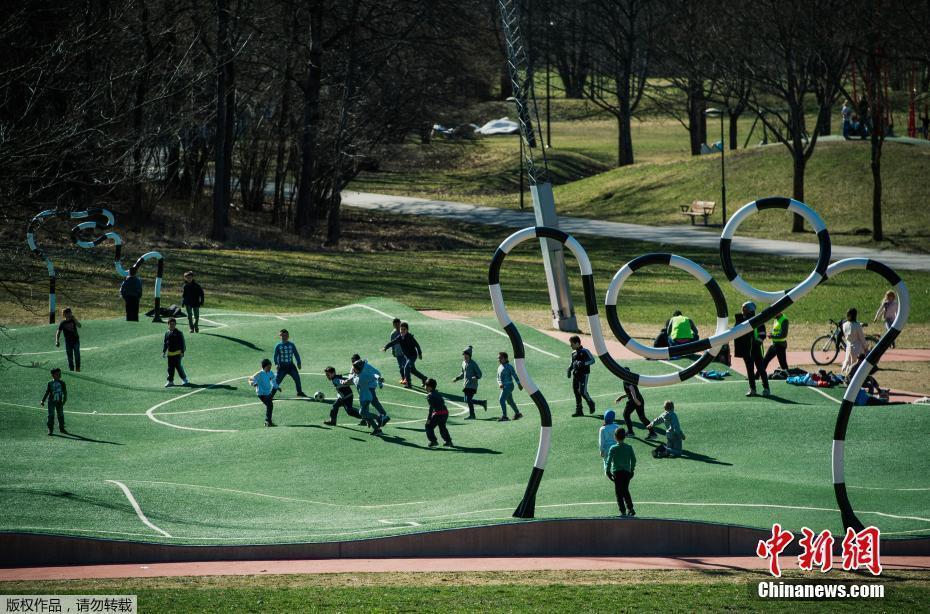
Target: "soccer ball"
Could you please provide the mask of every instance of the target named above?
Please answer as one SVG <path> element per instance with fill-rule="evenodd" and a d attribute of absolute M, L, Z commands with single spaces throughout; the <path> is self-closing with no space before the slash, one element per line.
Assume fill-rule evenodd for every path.
<path fill-rule="evenodd" d="M 321 401 L 325 400 L 325 394 L 321 391 L 316 391 L 313 396 L 313 399 L 317 401 Z"/>

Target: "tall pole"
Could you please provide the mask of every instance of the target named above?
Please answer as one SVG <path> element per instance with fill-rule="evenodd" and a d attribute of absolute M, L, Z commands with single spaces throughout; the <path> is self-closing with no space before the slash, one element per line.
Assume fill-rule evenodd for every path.
<path fill-rule="evenodd" d="M 520 165 L 519 178 L 519 200 L 520 210 L 524 209 L 524 144 L 522 136 L 519 136 L 520 154 L 519 161 Z"/>
<path fill-rule="evenodd" d="M 520 130 L 523 164 L 532 200 L 536 225 L 558 228 L 558 220 L 546 155 L 546 148 L 540 146 L 541 129 L 538 110 L 534 93 L 532 66 L 528 58 L 524 39 L 520 32 L 517 0 L 498 0 L 501 15 L 513 91 L 513 95 L 509 100 L 515 103 Z M 576 331 L 578 327 L 570 290 L 562 242 L 541 236 L 540 240 L 554 328 L 564 331 Z M 540 154 L 538 160 L 533 158 L 536 151 Z"/>
<path fill-rule="evenodd" d="M 723 225 L 725 226 L 727 222 L 726 188 L 725 171 L 725 156 L 724 135 L 724 113 L 721 109 L 720 117 L 721 135 L 721 179 L 722 201 L 722 205 Z"/>
<path fill-rule="evenodd" d="M 545 146 L 551 149 L 551 78 L 550 39 L 552 23 L 548 18 L 548 7 L 547 5 L 546 28 L 546 84 L 546 139 Z"/>

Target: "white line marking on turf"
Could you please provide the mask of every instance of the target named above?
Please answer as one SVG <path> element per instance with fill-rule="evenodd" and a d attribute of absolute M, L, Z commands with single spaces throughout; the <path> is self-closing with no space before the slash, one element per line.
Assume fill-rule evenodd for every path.
<path fill-rule="evenodd" d="M 59 353 L 65 351 L 60 349 L 51 351 L 31 352 L 11 352 L 10 355 L 11 357 L 22 356 L 36 355 L 53 354 Z M 100 349 L 100 346 L 91 346 L 93 347 L 81 348 L 80 349 L 82 352 Z"/>
<path fill-rule="evenodd" d="M 154 412 L 159 408 L 167 404 L 178 400 L 227 383 L 240 380 L 247 379 L 247 375 L 234 378 L 228 379 L 187 393 L 170 398 L 155 405 L 148 409 L 144 414 L 152 421 L 163 425 L 182 430 L 186 430 L 202 432 L 209 432 L 222 433 L 237 432 L 236 430 L 224 429 L 211 429 L 182 426 L 163 421 L 155 417 Z"/>
<path fill-rule="evenodd" d="M 120 481 L 112 480 L 106 480 L 106 482 L 114 484 L 120 488 L 128 499 L 136 514 L 143 523 L 150 528 L 166 537 L 171 538 L 172 535 L 155 525 L 145 516 L 136 500 L 127 486 Z"/>
<path fill-rule="evenodd" d="M 205 318 L 206 317 L 201 317 L 200 320 L 214 325 L 218 328 L 228 327 L 230 325 L 226 323 L 217 322 L 213 320 Z M 215 314 L 210 314 L 213 315 Z"/>
<path fill-rule="evenodd" d="M 202 485 L 171 482 L 167 481 L 137 480 L 125 480 L 132 483 L 154 484 L 176 486 L 196 489 L 211 490 L 241 494 L 283 501 L 311 504 L 332 507 L 363 509 L 376 509 L 414 505 L 420 505 L 426 503 L 425 501 L 416 501 L 400 503 L 379 504 L 369 505 L 357 505 L 341 504 L 274 495 L 234 489 Z"/>
<path fill-rule="evenodd" d="M 88 412 L 66 410 L 63 412 L 67 414 L 80 415 L 111 416 L 144 416 L 144 413 L 102 413 L 94 411 Z M 8 402 L 0 401 L 0 405 L 12 406 L 13 407 L 28 409 L 36 411 L 46 411 L 46 409 L 40 406 L 34 406 L 18 404 Z"/>
<path fill-rule="evenodd" d="M 389 525 L 405 525 L 411 527 L 416 527 L 423 526 L 419 523 L 414 521 L 396 521 L 384 519 L 379 519 L 378 522 Z"/>
<path fill-rule="evenodd" d="M 837 399 L 816 387 L 808 386 L 804 387 L 808 389 L 818 393 L 821 395 L 834 402 L 840 404 L 843 402 Z"/>
<path fill-rule="evenodd" d="M 485 324 L 478 322 L 462 318 L 455 318 L 453 319 L 446 319 L 441 321 L 454 322 L 461 322 L 470 324 L 484 328 L 502 337 L 509 338 L 505 332 Z M 556 359 L 560 358 L 559 356 L 528 343 L 524 342 L 524 346 L 543 354 Z"/>

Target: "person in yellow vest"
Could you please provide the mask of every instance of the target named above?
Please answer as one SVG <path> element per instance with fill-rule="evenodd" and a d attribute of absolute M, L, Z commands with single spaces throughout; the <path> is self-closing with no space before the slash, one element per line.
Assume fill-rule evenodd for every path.
<path fill-rule="evenodd" d="M 680 310 L 676 310 L 673 315 L 669 320 L 666 327 L 666 333 L 669 341 L 669 345 L 676 345 L 691 342 L 697 340 L 699 335 L 696 327 L 693 321 L 689 318 L 683 315 Z"/>
<path fill-rule="evenodd" d="M 774 319 L 769 337 L 771 344 L 767 350 L 763 359 L 762 365 L 762 369 L 767 371 L 768 365 L 776 356 L 781 369 L 787 371 L 788 367 L 787 359 L 786 355 L 787 351 L 787 339 L 789 327 L 789 321 L 782 313 L 778 313 Z"/>

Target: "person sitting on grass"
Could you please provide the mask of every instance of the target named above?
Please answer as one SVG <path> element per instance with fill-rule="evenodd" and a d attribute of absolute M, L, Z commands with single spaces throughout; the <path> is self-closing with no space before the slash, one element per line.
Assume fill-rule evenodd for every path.
<path fill-rule="evenodd" d="M 63 332 L 65 339 L 65 347 L 69 370 L 79 372 L 81 371 L 81 365 L 80 346 L 78 329 L 81 328 L 81 323 L 73 314 L 71 308 L 65 308 L 62 313 L 65 319 L 60 323 L 56 333 L 55 346 L 60 348 L 60 338 Z"/>
<path fill-rule="evenodd" d="M 472 359 L 472 354 L 473 350 L 472 346 L 469 346 L 462 351 L 462 358 L 461 373 L 452 380 L 453 383 L 463 380 L 463 395 L 469 410 L 469 415 L 464 419 L 476 419 L 474 408 L 475 403 L 481 406 L 487 411 L 487 400 L 474 400 L 478 385 L 478 380 L 483 376 L 477 362 Z"/>
<path fill-rule="evenodd" d="M 354 397 L 351 386 L 352 381 L 351 378 L 337 374 L 334 367 L 329 366 L 324 369 L 325 375 L 335 388 L 337 397 L 332 404 L 329 421 L 324 421 L 324 424 L 331 426 L 336 426 L 337 422 L 337 416 L 340 408 L 344 408 L 347 414 L 352 417 L 361 418 L 361 414 L 353 408 L 353 401 Z"/>
<path fill-rule="evenodd" d="M 668 321 L 666 328 L 666 334 L 670 345 L 679 345 L 695 341 L 700 337 L 696 326 L 691 318 L 684 316 L 680 310 L 676 310 Z"/>
<path fill-rule="evenodd" d="M 261 370 L 256 373 L 248 379 L 250 385 L 255 387 L 258 397 L 265 406 L 266 410 L 265 423 L 265 427 L 272 427 L 276 426 L 273 422 L 272 418 L 273 410 L 273 399 L 279 388 L 275 375 L 271 371 L 272 362 L 266 358 L 261 361 Z"/>
<path fill-rule="evenodd" d="M 513 399 L 513 391 L 515 382 L 521 391 L 523 387 L 518 378 L 515 369 L 509 362 L 509 356 L 507 352 L 499 352 L 499 361 L 500 365 L 497 371 L 497 382 L 500 390 L 499 401 L 502 412 L 502 416 L 498 421 L 508 421 L 507 408 L 508 403 L 514 411 L 514 421 L 523 417 L 516 404 Z"/>
<path fill-rule="evenodd" d="M 605 464 L 605 471 L 608 478 L 614 482 L 616 498 L 621 517 L 635 517 L 635 512 L 629 488 L 630 482 L 634 476 L 636 461 L 634 450 L 629 444 L 625 443 L 626 433 L 622 428 L 618 428 L 613 435 L 617 443 L 612 446 L 608 452 Z"/>
<path fill-rule="evenodd" d="M 425 385 L 427 393 L 428 411 L 428 415 L 425 427 L 425 431 L 429 442 L 428 446 L 431 448 L 439 446 L 435 433 L 435 429 L 438 428 L 441 436 L 443 438 L 445 447 L 453 447 L 452 439 L 447 428 L 447 422 L 449 413 L 442 396 L 436 391 L 437 383 L 435 379 L 428 378 Z"/>
<path fill-rule="evenodd" d="M 163 358 L 167 357 L 167 379 L 165 388 L 174 386 L 174 376 L 176 371 L 181 378 L 184 386 L 189 385 L 188 379 L 181 363 L 186 350 L 185 340 L 183 334 L 176 326 L 176 319 L 173 317 L 168 319 L 168 330 L 165 334 L 163 344 Z"/>
<path fill-rule="evenodd" d="M 651 430 L 658 424 L 666 423 L 667 448 L 670 456 L 677 457 L 681 456 L 682 448 L 682 441 L 686 438 L 681 428 L 680 424 L 673 401 L 666 400 L 663 407 L 664 412 L 647 426 Z"/>
<path fill-rule="evenodd" d="M 604 415 L 604 421 L 599 430 L 599 445 L 600 455 L 604 462 L 606 467 L 606 460 L 610 449 L 615 443 L 614 435 L 619 426 L 615 421 L 616 413 L 612 410 L 608 410 Z"/>
<path fill-rule="evenodd" d="M 65 382 L 61 380 L 61 368 L 55 368 L 50 371 L 53 380 L 48 382 L 45 393 L 40 404 L 41 406 L 45 406 L 46 399 L 48 402 L 48 411 L 47 420 L 48 436 L 53 435 L 54 418 L 57 413 L 60 434 L 67 434 L 64 423 L 64 413 L 63 408 L 67 400 L 67 388 Z"/>

